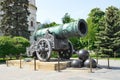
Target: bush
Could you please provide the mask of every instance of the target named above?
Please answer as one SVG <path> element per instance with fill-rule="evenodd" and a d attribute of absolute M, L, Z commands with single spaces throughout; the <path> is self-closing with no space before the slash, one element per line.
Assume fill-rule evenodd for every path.
<path fill-rule="evenodd" d="M 12 41 L 11 37 L 7 36 L 2 36 L 4 37 L 0 37 L 0 55 L 1 57 L 5 57 L 6 54 L 7 56 L 10 52 L 11 54 L 14 49 L 13 41 Z"/>
<path fill-rule="evenodd" d="M 30 45 L 29 41 L 26 39 L 22 37 L 15 37 L 11 38 L 10 36 L 4 36 L 0 37 L 0 56 L 3 57 L 6 55 L 10 55 L 8 54 L 15 55 L 19 55 L 21 53 L 25 53 L 26 51 L 26 47 Z"/>
<path fill-rule="evenodd" d="M 11 40 L 13 40 L 14 48 L 15 46 L 14 54 L 17 55 L 21 53 L 25 53 L 26 51 L 26 46 L 27 48 L 30 44 L 28 40 L 22 37 L 15 37 Z"/>

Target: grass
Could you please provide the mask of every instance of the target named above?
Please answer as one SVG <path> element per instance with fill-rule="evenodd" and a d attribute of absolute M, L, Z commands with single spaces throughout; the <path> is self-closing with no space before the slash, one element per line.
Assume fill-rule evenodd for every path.
<path fill-rule="evenodd" d="M 6 60 L 2 58 L 0 58 L 0 64 L 2 64 L 6 62 Z"/>
<path fill-rule="evenodd" d="M 120 60 L 120 58 L 109 58 L 112 60 Z"/>
<path fill-rule="evenodd" d="M 5 58 L 0 58 L 0 64 L 4 64 L 6 61 L 8 59 L 10 60 L 10 58 Z M 11 59 L 14 60 L 14 58 Z"/>

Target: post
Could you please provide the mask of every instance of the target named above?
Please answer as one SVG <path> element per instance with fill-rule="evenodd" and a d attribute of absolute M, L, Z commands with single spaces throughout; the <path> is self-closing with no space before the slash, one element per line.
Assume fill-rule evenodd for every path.
<path fill-rule="evenodd" d="M 110 69 L 109 57 L 109 54 L 107 57 L 108 65 L 108 69 Z"/>
<path fill-rule="evenodd" d="M 114 61 L 116 57 L 116 52 L 114 52 Z"/>
<path fill-rule="evenodd" d="M 36 71 L 37 70 L 36 67 L 36 57 L 34 55 L 34 70 Z"/>
<path fill-rule="evenodd" d="M 90 73 L 92 73 L 92 61 L 91 56 L 89 57 L 90 61 Z"/>
<path fill-rule="evenodd" d="M 7 67 L 9 67 L 8 62 L 8 55 L 6 55 L 6 63 Z"/>
<path fill-rule="evenodd" d="M 89 56 L 90 66 L 90 73 L 92 73 L 92 64 L 91 55 Z M 89 38 L 88 40 L 88 51 L 89 49 Z"/>
<path fill-rule="evenodd" d="M 96 50 L 96 54 L 97 64 L 98 66 L 98 52 Z"/>
<path fill-rule="evenodd" d="M 59 51 L 58 54 L 58 72 L 60 72 L 60 60 Z"/>
<path fill-rule="evenodd" d="M 21 58 L 22 60 L 22 56 L 21 53 L 19 58 L 20 60 L 20 68 L 22 68 L 22 63 Z"/>

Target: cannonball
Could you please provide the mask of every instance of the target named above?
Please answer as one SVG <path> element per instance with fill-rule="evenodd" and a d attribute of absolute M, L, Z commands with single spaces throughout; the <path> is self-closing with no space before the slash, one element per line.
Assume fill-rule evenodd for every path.
<path fill-rule="evenodd" d="M 71 67 L 77 68 L 81 68 L 83 64 L 83 61 L 81 60 L 73 60 L 71 63 Z"/>
<path fill-rule="evenodd" d="M 80 59 L 84 61 L 88 59 L 89 57 L 89 52 L 86 50 L 80 50 L 79 52 L 78 50 L 78 54 L 77 52 L 79 59 Z"/>
<path fill-rule="evenodd" d="M 93 59 L 91 59 L 92 68 L 96 68 L 97 66 L 97 62 Z M 84 62 L 84 66 L 90 68 L 90 59 L 88 59 Z"/>

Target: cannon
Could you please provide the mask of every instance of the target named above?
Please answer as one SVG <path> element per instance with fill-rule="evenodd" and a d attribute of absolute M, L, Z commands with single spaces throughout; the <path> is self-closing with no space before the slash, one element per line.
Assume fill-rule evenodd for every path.
<path fill-rule="evenodd" d="M 52 51 L 57 51 L 59 53 L 59 57 L 62 59 L 69 59 L 72 55 L 73 51 L 73 47 L 72 43 L 68 40 L 70 37 L 82 37 L 86 35 L 87 33 L 88 28 L 87 27 L 87 22 L 86 24 L 85 20 L 81 19 L 80 20 L 66 24 L 60 25 L 55 27 L 45 28 L 38 30 L 34 33 L 34 40 L 35 40 L 33 44 L 31 45 L 27 51 L 27 55 L 30 56 L 37 56 L 38 59 L 42 61 L 48 61 L 50 58 Z"/>

